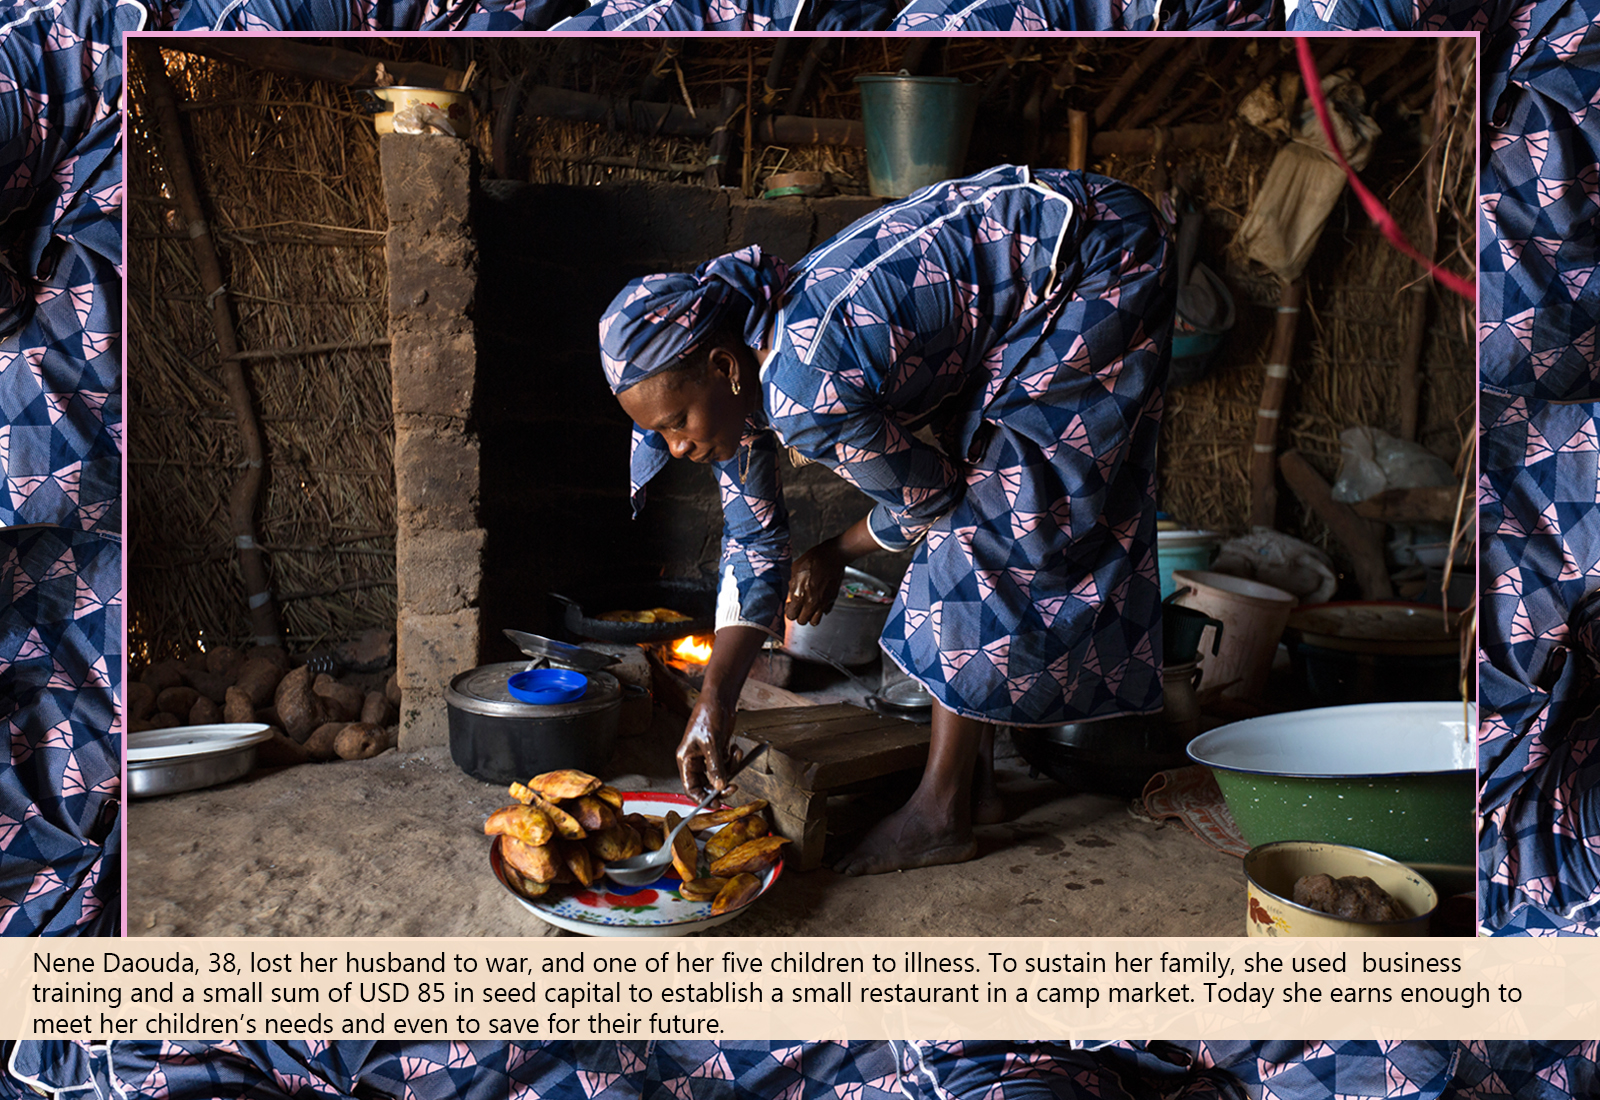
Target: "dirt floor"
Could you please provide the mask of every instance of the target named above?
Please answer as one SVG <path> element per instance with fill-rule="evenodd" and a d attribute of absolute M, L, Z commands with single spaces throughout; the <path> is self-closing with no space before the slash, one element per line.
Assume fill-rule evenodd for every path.
<path fill-rule="evenodd" d="M 479 782 L 458 770 L 443 749 L 265 771 L 223 787 L 131 803 L 128 810 L 130 935 L 496 936 L 561 934 L 525 911 L 492 876 L 481 824 L 487 814 L 508 801 L 503 788 Z M 1213 850 L 1176 823 L 1154 824 L 1134 817 L 1123 798 L 1068 794 L 1050 779 L 1031 780 L 1002 737 L 1001 786 L 1014 813 L 1010 822 L 979 829 L 980 855 L 968 864 L 852 879 L 826 870 L 787 874 L 742 916 L 706 935 L 1239 935 L 1243 932 L 1244 884 L 1238 860 Z M 623 790 L 676 790 L 670 754 L 682 725 L 658 709 L 651 732 L 620 742 L 613 782 Z"/>

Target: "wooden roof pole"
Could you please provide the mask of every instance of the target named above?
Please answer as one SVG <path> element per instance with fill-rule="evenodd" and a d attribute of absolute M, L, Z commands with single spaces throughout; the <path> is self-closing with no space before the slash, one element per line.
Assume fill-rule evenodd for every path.
<path fill-rule="evenodd" d="M 131 41 L 154 109 L 153 129 L 161 140 L 167 176 L 179 212 L 184 220 L 203 289 L 210 302 L 223 379 L 228 392 L 244 458 L 240 475 L 230 491 L 230 523 L 246 588 L 254 643 L 261 646 L 281 645 L 279 622 L 268 581 L 264 556 L 257 543 L 254 522 L 263 476 L 264 450 L 232 320 L 231 303 L 217 252 L 206 220 L 184 140 L 176 93 L 157 44 L 147 41 Z"/>

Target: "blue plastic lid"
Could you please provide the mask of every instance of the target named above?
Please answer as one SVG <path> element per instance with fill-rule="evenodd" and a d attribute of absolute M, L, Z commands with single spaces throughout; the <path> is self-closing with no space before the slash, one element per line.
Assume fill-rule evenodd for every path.
<path fill-rule="evenodd" d="M 587 677 L 581 672 L 563 669 L 538 669 L 518 672 L 508 678 L 507 687 L 513 698 L 525 703 L 540 705 L 554 705 L 572 702 L 582 697 L 587 689 L 588 683 Z"/>

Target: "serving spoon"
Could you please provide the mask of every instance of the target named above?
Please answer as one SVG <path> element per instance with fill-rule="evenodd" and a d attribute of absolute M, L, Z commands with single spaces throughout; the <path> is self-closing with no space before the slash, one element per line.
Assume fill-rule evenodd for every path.
<path fill-rule="evenodd" d="M 604 874 L 617 884 L 627 887 L 643 887 L 651 884 L 661 878 L 662 868 L 671 861 L 674 839 L 690 820 L 700 813 L 713 801 L 730 788 L 726 786 L 719 790 L 708 791 L 696 807 L 667 834 L 660 849 L 604 865 Z M 730 781 L 751 762 L 764 752 L 768 743 L 760 742 L 727 774 L 726 779 Z"/>

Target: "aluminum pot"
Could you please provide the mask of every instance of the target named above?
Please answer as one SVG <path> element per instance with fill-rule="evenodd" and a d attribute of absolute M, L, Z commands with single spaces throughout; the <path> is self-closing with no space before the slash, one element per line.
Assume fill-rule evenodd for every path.
<path fill-rule="evenodd" d="M 525 704 L 512 698 L 506 686 L 509 676 L 526 668 L 526 662 L 507 662 L 481 666 L 454 677 L 446 693 L 451 757 L 459 768 L 478 779 L 498 784 L 522 781 L 547 771 L 571 768 L 602 776 L 609 767 L 617 734 L 624 692 L 616 678 L 605 672 L 587 672 L 586 694 L 573 702 L 556 705 Z"/>
<path fill-rule="evenodd" d="M 867 664 L 879 654 L 879 640 L 892 606 L 890 602 L 879 603 L 842 594 L 835 602 L 833 608 L 813 627 L 786 620 L 785 648 L 796 657 L 836 662 L 848 666 Z M 846 568 L 844 580 L 875 586 L 886 593 L 893 593 L 894 586 L 855 568 Z"/>

